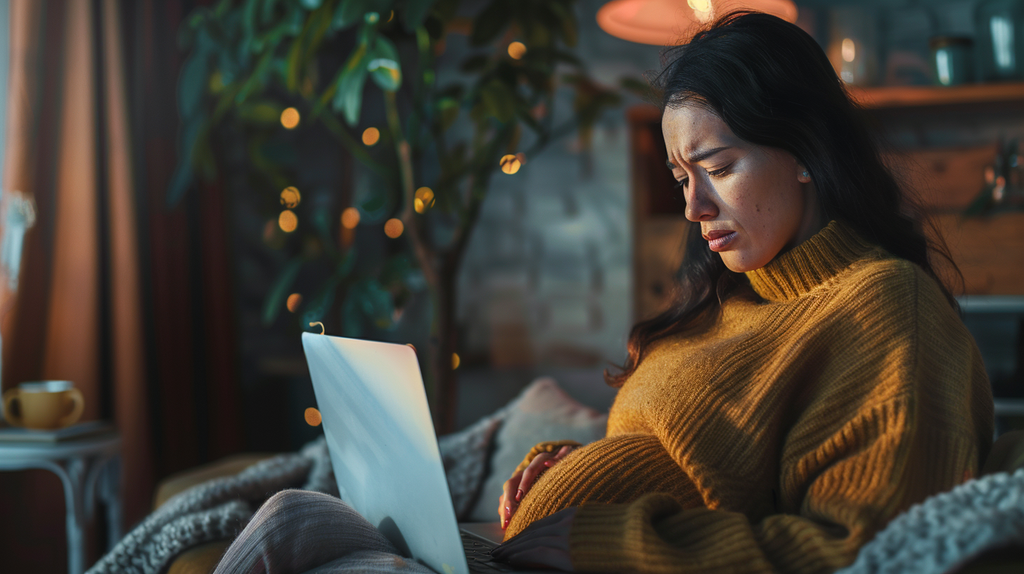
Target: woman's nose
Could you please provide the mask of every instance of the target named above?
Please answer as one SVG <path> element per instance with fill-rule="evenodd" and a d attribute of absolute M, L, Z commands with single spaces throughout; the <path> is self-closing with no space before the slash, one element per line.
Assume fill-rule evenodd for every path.
<path fill-rule="evenodd" d="M 692 222 L 698 222 L 712 219 L 718 215 L 717 207 L 708 192 L 707 185 L 705 182 L 693 181 L 698 178 L 691 178 L 690 183 L 684 194 L 686 205 L 684 214 L 687 219 Z"/>

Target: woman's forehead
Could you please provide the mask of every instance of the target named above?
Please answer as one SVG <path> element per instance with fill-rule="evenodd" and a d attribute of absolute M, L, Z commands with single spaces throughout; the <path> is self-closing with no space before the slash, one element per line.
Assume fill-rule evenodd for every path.
<path fill-rule="evenodd" d="M 662 116 L 662 129 L 670 159 L 674 157 L 693 163 L 699 161 L 708 155 L 709 151 L 719 148 L 737 146 L 740 142 L 725 122 L 717 115 L 699 106 L 686 105 L 678 108 L 667 108 Z"/>

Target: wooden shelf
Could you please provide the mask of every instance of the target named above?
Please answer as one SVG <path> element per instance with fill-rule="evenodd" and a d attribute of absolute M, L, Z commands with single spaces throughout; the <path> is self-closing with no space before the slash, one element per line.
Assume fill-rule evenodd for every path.
<path fill-rule="evenodd" d="M 850 93 L 857 102 L 869 109 L 901 109 L 946 106 L 973 106 L 985 104 L 1004 104 L 1024 102 L 1024 82 L 991 84 L 970 84 L 950 87 L 934 86 L 897 86 L 869 88 L 850 87 Z"/>

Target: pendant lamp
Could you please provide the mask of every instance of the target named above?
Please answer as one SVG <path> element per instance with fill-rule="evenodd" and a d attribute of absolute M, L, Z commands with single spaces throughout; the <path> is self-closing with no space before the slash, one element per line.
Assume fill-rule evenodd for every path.
<path fill-rule="evenodd" d="M 695 30 L 720 16 L 736 10 L 752 10 L 777 16 L 790 22 L 795 22 L 798 14 L 797 6 L 790 0 L 612 0 L 599 9 L 596 19 L 602 29 L 613 36 L 639 43 L 663 46 L 682 44 L 689 40 Z"/>

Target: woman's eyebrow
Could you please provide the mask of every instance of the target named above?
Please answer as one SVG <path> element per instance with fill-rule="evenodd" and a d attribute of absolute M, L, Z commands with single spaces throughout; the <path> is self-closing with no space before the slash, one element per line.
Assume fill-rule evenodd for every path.
<path fill-rule="evenodd" d="M 722 151 L 729 149 L 729 146 L 723 146 L 700 151 L 694 153 L 687 159 L 688 163 L 698 163 Z M 676 167 L 671 160 L 667 160 L 666 163 L 667 167 L 671 170 L 675 169 Z"/>

